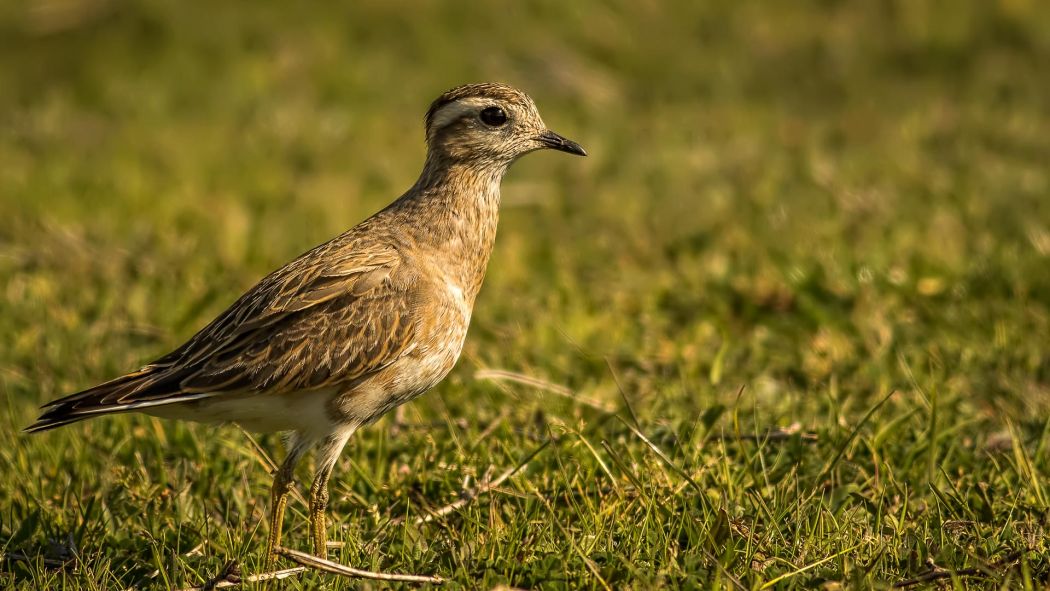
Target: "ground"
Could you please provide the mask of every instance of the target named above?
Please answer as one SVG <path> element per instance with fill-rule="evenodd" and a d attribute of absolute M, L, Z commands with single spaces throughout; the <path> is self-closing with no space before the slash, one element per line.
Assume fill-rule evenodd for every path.
<path fill-rule="evenodd" d="M 258 436 L 259 448 L 235 427 L 214 428 L 133 416 L 106 417 L 35 436 L 20 434 L 43 402 L 134 368 L 181 343 L 268 271 L 366 217 L 412 184 L 424 158 L 422 116 L 430 100 L 448 87 L 469 81 L 502 80 L 530 91 L 550 127 L 587 147 L 588 159 L 536 153 L 516 165 L 505 180 L 500 235 L 462 359 L 446 383 L 354 438 L 338 465 L 332 491 L 332 559 L 361 568 L 447 577 L 446 588 L 885 588 L 920 577 L 958 588 L 1044 588 L 1050 578 L 1050 80 L 1050 9 L 1038 0 L 718 2 L 539 2 L 484 5 L 376 0 L 348 3 L 17 0 L 0 7 L 0 376 L 5 411 L 0 419 L 0 588 L 145 589 L 199 586 L 235 558 L 247 574 L 261 569 L 269 481 L 267 459 L 284 453 L 278 435 Z M 517 466 L 515 474 L 462 508 L 420 525 L 413 520 Z M 358 589 L 362 583 L 314 573 L 283 584 L 285 589 Z M 290 504 L 285 543 L 308 548 L 304 505 Z"/>

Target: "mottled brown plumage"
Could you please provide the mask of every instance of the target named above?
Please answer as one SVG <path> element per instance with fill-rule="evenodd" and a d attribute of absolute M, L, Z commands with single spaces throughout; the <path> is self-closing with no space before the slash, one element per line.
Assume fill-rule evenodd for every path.
<path fill-rule="evenodd" d="M 271 562 L 280 539 L 282 516 L 295 465 L 308 449 L 319 448 L 318 468 L 311 491 L 311 532 L 316 554 L 325 553 L 324 509 L 327 502 L 327 482 L 339 453 L 354 430 L 433 387 L 451 370 L 461 352 L 473 307 L 495 239 L 499 204 L 499 183 L 510 164 L 521 155 L 544 147 L 582 155 L 582 148 L 546 129 L 530 97 L 506 85 L 489 83 L 462 86 L 446 92 L 432 104 L 425 117 L 428 151 L 425 166 L 416 184 L 391 205 L 341 235 L 309 251 L 268 276 L 182 346 L 137 371 L 45 405 L 45 413 L 26 431 L 39 431 L 104 414 L 137 411 L 163 417 L 209 422 L 237 422 L 251 430 L 291 432 L 289 455 L 275 477 L 267 558 Z"/>

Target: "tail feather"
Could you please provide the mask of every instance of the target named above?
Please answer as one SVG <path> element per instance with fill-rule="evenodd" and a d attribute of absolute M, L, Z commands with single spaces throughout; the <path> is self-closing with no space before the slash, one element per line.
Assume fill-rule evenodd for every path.
<path fill-rule="evenodd" d="M 89 418 L 86 416 L 60 420 L 57 419 L 53 420 L 47 419 L 43 416 L 31 425 L 24 428 L 23 433 L 34 433 L 49 430 L 63 426 Z"/>
<path fill-rule="evenodd" d="M 212 395 L 201 393 L 186 393 L 181 390 L 178 377 L 171 374 L 166 367 L 147 366 L 137 371 L 62 398 L 51 401 L 42 406 L 43 413 L 34 423 L 23 430 L 28 433 L 44 431 L 101 415 L 128 412 L 150 407 L 189 401 Z"/>

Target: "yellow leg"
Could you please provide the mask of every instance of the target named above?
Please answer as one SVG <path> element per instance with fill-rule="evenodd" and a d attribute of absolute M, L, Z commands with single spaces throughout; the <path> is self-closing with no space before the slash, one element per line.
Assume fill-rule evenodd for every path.
<path fill-rule="evenodd" d="M 271 491 L 271 505 L 269 531 L 266 549 L 266 556 L 265 571 L 271 570 L 277 557 L 276 549 L 280 546 L 284 514 L 287 503 L 287 499 L 292 485 L 291 475 L 286 473 L 283 466 L 275 475 Z"/>
<path fill-rule="evenodd" d="M 276 549 L 280 546 L 284 514 L 289 494 L 294 481 L 294 470 L 296 465 L 310 446 L 297 436 L 293 435 L 289 443 L 289 450 L 284 461 L 274 475 L 274 479 L 271 491 L 271 506 L 268 538 L 265 553 L 266 557 L 265 566 L 266 571 L 271 570 L 277 557 Z"/>
<path fill-rule="evenodd" d="M 312 485 L 310 493 L 310 530 L 315 555 L 322 558 L 327 558 L 326 508 L 329 500 L 328 483 L 331 473 L 331 469 L 322 469 L 317 474 Z"/>
<path fill-rule="evenodd" d="M 311 487 L 309 505 L 310 532 L 313 544 L 314 554 L 322 558 L 327 558 L 327 537 L 326 510 L 329 499 L 328 484 L 337 459 L 346 442 L 357 426 L 349 426 L 328 436 L 319 447 L 317 462 L 317 470 Z"/>

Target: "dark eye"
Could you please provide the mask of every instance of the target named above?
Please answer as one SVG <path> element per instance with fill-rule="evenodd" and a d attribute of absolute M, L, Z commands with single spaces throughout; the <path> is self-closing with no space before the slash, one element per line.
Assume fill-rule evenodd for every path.
<path fill-rule="evenodd" d="M 487 107 L 480 112 L 480 118 L 482 122 L 489 126 L 496 127 L 503 125 L 507 120 L 507 116 L 503 109 L 496 107 Z"/>

